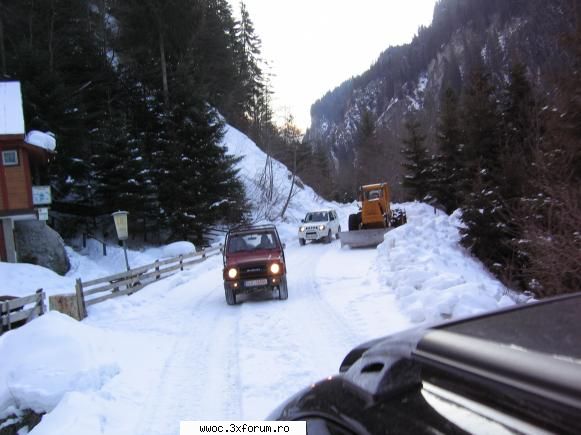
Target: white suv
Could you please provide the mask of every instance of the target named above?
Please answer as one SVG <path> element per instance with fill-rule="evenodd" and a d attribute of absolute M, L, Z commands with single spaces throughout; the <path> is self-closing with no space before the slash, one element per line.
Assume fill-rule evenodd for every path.
<path fill-rule="evenodd" d="M 333 235 L 335 235 L 338 240 L 341 229 L 336 211 L 331 209 L 306 213 L 298 232 L 299 242 L 301 246 L 305 245 L 307 240 L 315 241 L 316 240 L 322 240 L 326 243 L 330 243 Z"/>

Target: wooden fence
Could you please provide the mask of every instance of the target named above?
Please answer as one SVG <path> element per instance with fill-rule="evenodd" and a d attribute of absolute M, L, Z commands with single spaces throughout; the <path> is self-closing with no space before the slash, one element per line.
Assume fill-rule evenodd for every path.
<path fill-rule="evenodd" d="M 40 288 L 35 294 L 28 296 L 19 298 L 15 297 L 7 297 L 0 301 L 0 334 L 13 328 L 21 325 L 45 313 L 46 309 L 44 301 L 45 299 L 45 292 Z M 24 308 L 31 305 L 32 307 Z"/>
<path fill-rule="evenodd" d="M 208 257 L 215 255 L 221 251 L 219 247 L 159 261 L 121 273 L 83 282 L 81 279 L 77 279 L 74 294 L 50 296 L 49 301 L 50 309 L 65 313 L 78 320 L 84 319 L 87 315 L 87 307 L 104 301 L 113 298 L 134 293 L 151 283 L 171 275 L 184 268 L 203 261 Z"/>

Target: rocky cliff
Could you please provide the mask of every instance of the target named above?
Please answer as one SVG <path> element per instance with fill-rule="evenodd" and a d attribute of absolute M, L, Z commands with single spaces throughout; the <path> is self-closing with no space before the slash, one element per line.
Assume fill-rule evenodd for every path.
<path fill-rule="evenodd" d="M 350 192 L 357 181 L 345 174 L 353 173 L 353 162 L 357 161 L 360 124 L 365 113 L 372 117 L 375 129 L 375 135 L 380 143 L 384 173 L 381 177 L 391 184 L 396 201 L 404 198 L 400 184 L 402 175 L 402 139 L 405 135 L 404 121 L 409 111 L 417 111 L 427 138 L 426 145 L 435 152 L 434 136 L 442 93 L 449 87 L 460 94 L 471 70 L 477 66 L 483 66 L 490 71 L 493 80 L 499 89 L 506 79 L 511 65 L 517 62 L 524 63 L 530 80 L 540 95 L 549 91 L 555 78 L 570 65 L 570 60 L 561 49 L 561 37 L 574 28 L 572 8 L 574 3 L 566 0 L 543 1 L 539 0 L 488 1 L 470 0 L 442 0 L 436 4 L 432 26 L 420 29 L 412 42 L 406 45 L 388 48 L 370 69 L 359 76 L 345 82 L 313 104 L 311 108 L 312 123 L 306 134 L 307 141 L 326 148 L 334 164 L 336 193 Z"/>

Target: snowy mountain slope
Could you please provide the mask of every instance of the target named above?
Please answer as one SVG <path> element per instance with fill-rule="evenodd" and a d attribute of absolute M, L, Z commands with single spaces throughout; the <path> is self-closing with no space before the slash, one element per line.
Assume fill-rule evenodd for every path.
<path fill-rule="evenodd" d="M 248 199 L 252 207 L 252 212 L 254 221 L 266 220 L 284 223 L 297 223 L 305 216 L 306 212 L 323 208 L 338 207 L 338 204 L 326 201 L 321 198 L 309 187 L 300 182 L 294 186 L 292 199 L 283 219 L 280 219 L 280 214 L 291 188 L 292 174 L 286 166 L 276 160 L 272 160 L 272 170 L 274 190 L 271 201 L 266 197 L 264 176 L 267 156 L 253 141 L 234 127 L 227 125 L 222 143 L 231 155 L 242 158 L 238 165 L 239 175 L 244 184 Z"/>
<path fill-rule="evenodd" d="M 289 299 L 281 302 L 262 295 L 247 298 L 234 308 L 225 304 L 222 277 L 222 262 L 219 256 L 149 286 L 138 293 L 89 307 L 89 317 L 80 323 L 54 312 L 0 337 L 0 419 L 28 408 L 47 413 L 32 434 L 82 433 L 87 434 L 178 434 L 180 420 L 239 420 L 262 419 L 284 399 L 304 386 L 338 371 L 339 363 L 348 350 L 360 342 L 402 330 L 418 322 L 430 322 L 512 304 L 501 285 L 458 245 L 458 216 L 447 216 L 422 203 L 399 204 L 408 211 L 408 224 L 387 233 L 385 242 L 376 249 L 342 249 L 339 242 L 299 246 L 296 235 L 298 221 L 309 208 L 337 207 L 343 226 L 356 205 L 329 204 L 319 198 L 307 186 L 298 193 L 285 221 L 276 223 L 287 246 Z M 76 269 L 64 278 L 40 267 L 0 264 L 0 286 L 26 294 L 40 284 L 50 293 L 72 291 L 75 276 L 120 272 L 122 250 L 111 249 L 105 258 L 96 244 L 88 246 L 83 255 L 69 251 Z M 244 157 L 238 165 L 250 198 L 256 200 L 251 190 L 264 157 L 256 146 L 239 132 L 229 127 L 224 142 L 231 153 Z M 163 254 L 157 249 L 129 253 L 131 266 L 149 262 Z M 286 167 L 272 162 L 281 191 L 290 186 Z"/>

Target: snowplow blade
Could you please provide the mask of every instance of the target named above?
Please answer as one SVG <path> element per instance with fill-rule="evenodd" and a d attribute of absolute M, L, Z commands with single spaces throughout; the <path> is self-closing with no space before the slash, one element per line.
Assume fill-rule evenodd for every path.
<path fill-rule="evenodd" d="M 354 248 L 371 247 L 375 247 L 383 242 L 385 233 L 390 229 L 388 228 L 382 228 L 378 229 L 372 229 L 343 232 L 339 232 L 339 237 L 342 247 L 346 245 Z"/>

